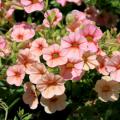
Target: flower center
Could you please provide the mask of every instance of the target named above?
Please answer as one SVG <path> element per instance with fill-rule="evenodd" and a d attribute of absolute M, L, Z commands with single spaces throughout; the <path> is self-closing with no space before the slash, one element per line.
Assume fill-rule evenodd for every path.
<path fill-rule="evenodd" d="M 20 73 L 16 71 L 15 74 L 16 77 L 20 77 L 21 74 Z"/>
<path fill-rule="evenodd" d="M 48 85 L 48 87 L 51 86 L 57 85 L 57 82 L 53 80 L 49 80 L 49 82 L 48 80 L 46 84 Z"/>
<path fill-rule="evenodd" d="M 93 41 L 93 37 L 90 35 L 86 36 L 86 37 L 89 42 Z"/>
<path fill-rule="evenodd" d="M 18 39 L 23 40 L 23 35 L 19 34 L 17 37 Z"/>
<path fill-rule="evenodd" d="M 72 45 L 72 47 L 78 48 L 79 46 L 80 45 L 76 42 L 73 42 Z"/>
<path fill-rule="evenodd" d="M 102 87 L 102 92 L 109 92 L 110 90 L 110 86 L 106 85 Z"/>
<path fill-rule="evenodd" d="M 59 53 L 53 53 L 52 56 L 52 58 L 58 58 L 59 57 Z"/>
<path fill-rule="evenodd" d="M 55 102 L 58 100 L 57 97 L 54 97 L 50 99 L 50 102 L 54 103 Z"/>
<path fill-rule="evenodd" d="M 66 67 L 71 69 L 75 66 L 74 65 L 73 63 L 67 63 Z"/>

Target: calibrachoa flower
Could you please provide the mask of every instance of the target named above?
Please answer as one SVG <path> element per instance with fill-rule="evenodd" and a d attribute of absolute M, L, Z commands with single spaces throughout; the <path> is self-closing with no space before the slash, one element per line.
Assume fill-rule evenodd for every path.
<path fill-rule="evenodd" d="M 28 67 L 34 63 L 39 62 L 38 58 L 37 58 L 32 54 L 28 48 L 27 48 L 25 49 L 20 50 L 18 56 L 17 63 L 20 64 L 24 65 L 24 66 L 26 69 L 27 72 L 27 68 L 30 68 Z"/>
<path fill-rule="evenodd" d="M 77 10 L 74 10 L 68 14 L 66 18 L 67 26 L 67 30 L 71 32 L 74 32 L 80 29 L 81 25 L 83 25 L 83 23 L 86 19 L 86 17 L 85 13 L 82 12 Z"/>
<path fill-rule="evenodd" d="M 14 85 L 19 86 L 21 85 L 25 76 L 25 69 L 23 65 L 12 65 L 14 66 L 10 66 L 7 71 L 7 81 L 10 85 Z"/>
<path fill-rule="evenodd" d="M 88 50 L 89 50 L 93 52 L 97 52 L 98 48 L 98 41 L 101 39 L 102 35 L 102 31 L 94 25 L 90 24 L 86 25 L 83 29 L 80 30 L 81 34 L 82 35 L 87 39 L 88 45 Z"/>
<path fill-rule="evenodd" d="M 43 52 L 43 57 L 46 61 L 48 66 L 50 67 L 54 67 L 65 64 L 67 61 L 66 55 L 64 51 L 65 50 L 62 50 L 58 44 L 54 44 L 50 46 L 49 47 L 44 49 Z"/>
<path fill-rule="evenodd" d="M 65 92 L 65 88 L 64 83 L 65 82 L 63 78 L 62 77 L 58 75 L 54 75 L 53 73 L 49 73 L 45 75 L 44 75 L 37 85 L 37 89 L 41 92 L 41 94 L 44 98 L 49 99 L 55 96 L 55 95 L 59 96 L 57 95 L 61 95 Z"/>
<path fill-rule="evenodd" d="M 29 40 L 34 37 L 35 33 L 35 32 L 31 25 L 30 25 L 26 23 L 19 23 L 21 24 L 14 25 L 12 31 L 11 36 L 13 41 L 19 42 L 23 42 L 27 40 Z"/>
<path fill-rule="evenodd" d="M 43 21 L 43 25 L 46 27 L 53 27 L 57 25 L 62 19 L 62 13 L 58 10 L 60 9 L 54 8 L 50 10 L 47 10 L 47 13 L 46 11 L 44 15 L 45 19 Z"/>
<path fill-rule="evenodd" d="M 106 62 L 106 66 L 107 70 L 110 74 L 110 77 L 114 80 L 120 82 L 120 52 L 119 51 L 115 51 L 117 52 L 114 52 L 111 58 Z"/>
<path fill-rule="evenodd" d="M 42 0 L 20 0 L 21 3 L 27 13 L 30 13 L 36 11 L 40 11 L 44 9 L 44 1 Z"/>
<path fill-rule="evenodd" d="M 25 93 L 23 95 L 23 100 L 25 104 L 29 104 L 29 105 L 31 109 L 36 109 L 38 105 L 38 99 L 35 87 L 32 83 L 28 82 L 24 84 L 24 89 Z"/>
<path fill-rule="evenodd" d="M 11 7 L 10 7 L 6 13 L 5 16 L 6 19 L 10 20 L 11 19 L 13 14 L 15 10 L 15 8 Z"/>
<path fill-rule="evenodd" d="M 104 102 L 110 101 L 114 101 L 118 100 L 119 97 L 120 85 L 118 82 L 111 80 L 109 76 L 104 76 L 106 77 L 102 77 L 102 79 L 97 81 L 95 86 L 95 90 L 98 94 L 99 99 Z"/>
<path fill-rule="evenodd" d="M 87 48 L 87 43 L 86 39 L 82 36 L 81 36 L 79 32 L 74 32 L 76 33 L 71 33 L 67 36 L 63 37 L 61 41 L 61 46 L 64 52 L 67 53 L 66 56 L 66 57 L 71 58 L 80 59 L 81 55 Z"/>
<path fill-rule="evenodd" d="M 60 66 L 60 75 L 66 80 L 80 80 L 81 78 L 84 74 L 85 72 L 81 69 L 83 68 L 78 68 L 80 67 L 76 66 L 79 62 L 79 60 L 75 59 L 68 59 L 67 63 L 64 65 Z"/>
<path fill-rule="evenodd" d="M 29 78 L 32 83 L 36 84 L 40 81 L 38 80 L 41 80 L 42 76 L 47 73 L 47 71 L 43 63 L 36 63 L 38 62 L 34 63 L 28 67 L 28 68 L 26 72 L 28 75 L 29 73 Z"/>
<path fill-rule="evenodd" d="M 39 57 L 40 56 L 43 54 L 43 49 L 48 47 L 48 45 L 45 39 L 43 38 L 37 38 L 37 39 L 33 41 L 30 49 L 31 53 Z"/>
<path fill-rule="evenodd" d="M 109 73 L 107 71 L 106 66 L 106 62 L 108 59 L 108 57 L 106 55 L 102 56 L 104 55 L 99 55 L 98 54 L 97 59 L 99 63 L 99 66 L 97 68 L 98 72 L 104 75 L 108 75 Z"/>
<path fill-rule="evenodd" d="M 85 51 L 87 52 L 84 52 L 79 63 L 75 66 L 79 68 L 77 69 L 82 69 L 86 71 L 89 71 L 91 69 L 95 69 L 99 64 L 97 60 L 97 58 L 96 53 L 93 53 L 89 51 Z"/>
<path fill-rule="evenodd" d="M 46 98 L 41 97 L 40 103 L 44 108 L 45 112 L 51 114 L 57 111 L 63 111 L 61 110 L 65 109 L 66 105 L 65 100 L 66 100 L 66 96 L 64 93 L 63 95 L 57 96 L 55 96 L 49 99 L 44 99 Z"/>
<path fill-rule="evenodd" d="M 63 6 L 65 6 L 67 0 L 56 0 L 57 2 Z"/>

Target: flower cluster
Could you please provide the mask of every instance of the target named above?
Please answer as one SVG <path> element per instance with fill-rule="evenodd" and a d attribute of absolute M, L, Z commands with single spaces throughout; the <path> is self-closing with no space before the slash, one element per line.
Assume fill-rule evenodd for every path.
<path fill-rule="evenodd" d="M 65 19 L 61 11 L 57 8 L 46 9 L 45 2 L 42 0 L 20 0 L 19 2 L 11 1 L 15 2 L 12 7 L 11 6 L 7 12 L 6 10 L 6 19 L 10 20 L 9 18 L 12 16 L 15 10 L 18 6 L 22 9 L 28 14 L 37 11 L 42 11 L 43 16 L 44 18 L 40 26 L 35 23 L 25 22 L 25 21 L 13 24 L 12 28 L 5 34 L 0 35 L 0 57 L 4 59 L 8 57 L 11 63 L 5 66 L 7 68 L 6 73 L 6 80 L 8 84 L 17 86 L 18 87 L 24 85 L 24 90 L 23 99 L 24 103 L 29 105 L 31 109 L 37 109 L 39 102 L 44 108 L 45 112 L 50 114 L 59 111 L 63 110 L 67 106 L 66 102 L 67 98 L 65 85 L 67 81 L 77 82 L 81 80 L 85 75 L 89 71 L 96 69 L 99 74 L 103 75 L 102 79 L 97 81 L 94 90 L 98 93 L 98 97 L 101 101 L 105 102 L 110 101 L 114 101 L 118 100 L 120 88 L 119 84 L 120 80 L 120 50 L 112 51 L 111 56 L 104 52 L 99 43 L 102 39 L 103 35 L 102 31 L 90 17 L 87 13 L 88 10 L 84 10 L 87 12 L 82 12 L 78 10 L 73 10 L 69 13 L 67 15 Z M 55 0 L 63 6 L 65 6 L 67 2 L 71 2 L 78 5 L 82 4 L 83 0 Z M 49 70 L 54 68 L 58 68 L 59 72 L 57 74 Z M 62 27 L 62 22 L 66 19 L 66 26 Z M 0 2 L 0 10 L 3 9 L 1 1 Z M 98 13 L 94 10 L 93 16 Z M 28 76 L 30 80 L 26 80 L 26 76 Z M 64 31 L 64 33 L 61 32 Z"/>

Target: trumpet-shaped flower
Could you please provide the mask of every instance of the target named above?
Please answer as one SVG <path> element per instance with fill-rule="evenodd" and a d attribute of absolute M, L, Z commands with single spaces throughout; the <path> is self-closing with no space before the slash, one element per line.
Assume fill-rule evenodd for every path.
<path fill-rule="evenodd" d="M 51 114 L 57 111 L 63 111 L 61 110 L 65 109 L 66 105 L 65 99 L 66 101 L 66 96 L 64 93 L 63 95 L 57 96 L 55 96 L 49 99 L 46 99 L 42 97 L 41 98 L 40 102 L 42 106 L 43 106 L 46 113 Z"/>
<path fill-rule="evenodd" d="M 111 80 L 109 76 L 106 76 L 104 77 L 100 80 L 97 81 L 95 86 L 95 90 L 98 94 L 99 99 L 104 102 L 110 101 L 114 101 L 118 100 L 119 96 L 120 86 L 118 82 Z"/>
<path fill-rule="evenodd" d="M 102 35 L 102 31 L 94 25 L 93 24 L 89 24 L 87 25 L 82 29 L 80 31 L 81 35 L 82 35 L 87 39 L 88 45 L 88 50 L 92 51 L 93 52 L 97 52 L 98 48 L 98 41 L 101 39 Z"/>
<path fill-rule="evenodd" d="M 35 87 L 32 83 L 28 82 L 24 84 L 24 89 L 25 93 L 23 95 L 23 99 L 24 103 L 29 105 L 31 109 L 36 109 L 38 105 L 38 99 L 37 94 L 35 88 Z"/>
<path fill-rule="evenodd" d="M 25 69 L 23 65 L 12 65 L 14 66 L 10 66 L 7 71 L 7 81 L 10 85 L 14 85 L 19 86 L 21 85 L 25 76 Z"/>
<path fill-rule="evenodd" d="M 87 48 L 87 42 L 85 38 L 78 33 L 80 32 L 74 32 L 76 33 L 71 33 L 67 36 L 63 37 L 61 41 L 61 47 L 66 54 L 66 57 L 71 58 L 80 59 L 81 55 Z"/>
<path fill-rule="evenodd" d="M 54 75 L 53 73 L 47 73 L 49 74 L 45 74 L 42 78 L 37 85 L 37 89 L 41 92 L 41 94 L 44 98 L 49 99 L 55 96 L 56 94 L 56 96 L 61 95 L 65 92 L 65 88 L 64 83 L 65 82 L 62 77 L 58 75 Z"/>
<path fill-rule="evenodd" d="M 43 38 L 37 38 L 37 39 L 33 41 L 30 49 L 31 53 L 39 57 L 40 56 L 43 54 L 43 49 L 48 47 L 48 45 L 45 39 Z"/>
<path fill-rule="evenodd" d="M 43 63 L 36 63 L 38 62 L 34 63 L 28 67 L 27 71 L 26 72 L 28 75 L 29 73 L 29 78 L 32 83 L 36 84 L 40 81 L 38 80 L 41 80 L 42 76 L 45 74 L 46 74 L 47 71 Z"/>
<path fill-rule="evenodd" d="M 24 65 L 25 69 L 26 67 L 26 72 L 28 67 L 29 69 L 29 65 L 30 66 L 34 63 L 39 62 L 38 58 L 31 53 L 30 51 L 31 50 L 27 48 L 25 49 L 20 50 L 18 56 L 17 63 L 20 64 Z"/>
<path fill-rule="evenodd" d="M 89 51 L 85 51 L 87 52 L 84 52 L 82 56 L 80 62 L 75 66 L 78 67 L 80 69 L 82 69 L 86 71 L 89 71 L 89 69 L 93 69 L 97 67 L 99 64 L 97 60 L 97 58 L 96 54 Z"/>
<path fill-rule="evenodd" d="M 80 68 L 77 66 L 76 65 L 80 62 L 78 60 L 74 59 L 68 59 L 67 63 L 64 65 L 60 66 L 60 75 L 66 80 L 80 80 L 83 75 L 84 75 L 84 70 L 83 72 L 82 68 Z"/>
<path fill-rule="evenodd" d="M 20 0 L 21 5 L 25 8 L 24 9 L 27 13 L 31 13 L 35 11 L 40 11 L 44 9 L 44 1 L 42 0 Z"/>
<path fill-rule="evenodd" d="M 47 10 L 47 13 L 46 11 L 44 15 L 45 19 L 43 20 L 43 24 L 44 26 L 50 28 L 48 27 L 53 27 L 57 25 L 62 19 L 62 13 L 58 10 L 60 9 L 54 8 L 50 10 Z"/>
<path fill-rule="evenodd" d="M 50 67 L 54 67 L 65 64 L 67 61 L 67 59 L 65 55 L 66 55 L 64 51 L 65 50 L 62 50 L 58 44 L 54 44 L 50 46 L 49 47 L 44 49 L 43 52 L 43 57 L 46 61 L 48 66 Z"/>
<path fill-rule="evenodd" d="M 120 82 L 120 52 L 116 51 L 117 52 L 114 52 L 111 58 L 106 62 L 106 66 L 107 70 L 110 74 L 110 77 L 114 80 Z"/>
<path fill-rule="evenodd" d="M 11 36 L 13 41 L 19 42 L 23 42 L 27 40 L 29 40 L 34 37 L 35 33 L 35 32 L 31 25 L 29 25 L 26 23 L 19 23 L 21 24 L 14 25 L 12 31 Z"/>

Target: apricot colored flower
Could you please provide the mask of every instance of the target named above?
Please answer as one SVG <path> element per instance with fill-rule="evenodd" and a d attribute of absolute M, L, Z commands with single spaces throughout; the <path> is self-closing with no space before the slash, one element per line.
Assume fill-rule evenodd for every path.
<path fill-rule="evenodd" d="M 44 9 L 44 1 L 42 0 L 20 0 L 21 4 L 24 8 L 24 9 L 27 13 L 31 13 L 35 11 L 40 11 Z"/>
<path fill-rule="evenodd" d="M 39 57 L 40 56 L 43 54 L 43 49 L 48 47 L 48 45 L 45 39 L 43 38 L 37 38 L 37 39 L 33 41 L 30 49 L 31 53 Z"/>
<path fill-rule="evenodd" d="M 14 85 L 19 86 L 21 85 L 25 76 L 25 69 L 23 65 L 12 65 L 14 66 L 10 66 L 7 70 L 7 81 L 10 85 Z"/>
<path fill-rule="evenodd" d="M 23 95 L 23 99 L 24 103 L 29 105 L 31 109 L 36 109 L 38 105 L 38 99 L 35 86 L 31 83 L 30 82 L 26 82 L 24 85 L 24 89 L 25 93 Z"/>
<path fill-rule="evenodd" d="M 90 50 L 92 52 L 97 52 L 98 48 L 98 41 L 101 39 L 102 35 L 102 31 L 94 25 L 90 24 L 86 25 L 83 29 L 80 30 L 81 34 L 82 35 L 87 39 L 88 45 L 88 50 Z"/>
<path fill-rule="evenodd" d="M 27 68 L 31 65 L 36 62 L 39 62 L 38 58 L 32 54 L 28 48 L 24 49 L 21 49 L 19 52 L 17 62 L 19 64 L 25 65 L 24 66 L 26 69 L 27 72 Z"/>
<path fill-rule="evenodd" d="M 56 0 L 57 2 L 63 6 L 65 6 L 65 5 L 67 1 L 68 0 Z"/>
<path fill-rule="evenodd" d="M 83 75 L 84 75 L 84 70 L 83 72 L 82 68 L 80 68 L 77 66 L 76 65 L 80 62 L 76 59 L 68 59 L 67 63 L 64 65 L 60 66 L 60 75 L 66 80 L 80 80 Z"/>
<path fill-rule="evenodd" d="M 55 96 L 49 99 L 44 99 L 46 98 L 41 97 L 40 104 L 43 106 L 46 113 L 51 114 L 57 111 L 63 111 L 61 110 L 65 109 L 66 105 L 65 99 L 66 101 L 66 96 L 64 93 L 63 95 L 57 96 Z"/>
<path fill-rule="evenodd" d="M 11 36 L 13 41 L 19 42 L 23 42 L 27 40 L 29 40 L 34 37 L 35 33 L 35 32 L 31 25 L 30 25 L 26 23 L 19 23 L 21 24 L 14 25 L 12 31 Z"/>
<path fill-rule="evenodd" d="M 106 62 L 108 59 L 108 57 L 106 55 L 102 56 L 104 55 L 99 55 L 98 54 L 97 59 L 99 63 L 99 66 L 97 68 L 98 72 L 104 75 L 108 75 L 109 73 L 107 71 L 106 66 Z"/>
<path fill-rule="evenodd" d="M 8 21 L 10 19 L 14 16 L 12 16 L 15 10 L 15 8 L 11 7 L 10 7 L 7 12 L 6 11 L 5 17 Z"/>
<path fill-rule="evenodd" d="M 36 84 L 40 81 L 38 80 L 41 80 L 42 76 L 47 73 L 47 69 L 45 67 L 43 63 L 33 63 L 33 64 L 29 66 L 26 72 L 28 75 L 29 73 L 29 78 L 32 83 Z"/>
<path fill-rule="evenodd" d="M 86 19 L 86 17 L 85 13 L 82 12 L 77 10 L 74 10 L 72 11 L 68 14 L 66 18 L 67 26 L 67 30 L 70 32 L 74 32 L 80 29 L 81 25 L 83 24 Z"/>
<path fill-rule="evenodd" d="M 113 54 L 111 58 L 106 62 L 106 67 L 108 72 L 110 73 L 110 77 L 114 80 L 120 82 L 120 52 L 118 51 L 114 52 L 113 53 Z"/>
<path fill-rule="evenodd" d="M 99 64 L 97 60 L 97 58 L 96 53 L 93 53 L 89 51 L 85 51 L 87 52 L 84 52 L 82 56 L 80 62 L 75 66 L 78 67 L 80 69 L 82 69 L 86 71 L 89 71 L 89 69 L 93 69 L 97 67 Z"/>
<path fill-rule="evenodd" d="M 50 10 L 47 10 L 44 15 L 45 19 L 43 20 L 43 24 L 44 26 L 50 28 L 48 27 L 53 27 L 57 25 L 62 19 L 62 13 L 58 10 L 60 9 L 54 8 Z"/>
<path fill-rule="evenodd" d="M 56 94 L 56 96 L 61 95 L 65 92 L 65 90 L 64 81 L 62 77 L 58 75 L 54 75 L 53 73 L 48 73 L 50 74 L 45 74 L 42 78 L 37 85 L 37 89 L 41 92 L 41 94 L 44 98 L 49 99 L 55 96 Z"/>
<path fill-rule="evenodd" d="M 66 55 L 64 51 L 65 50 L 62 50 L 58 44 L 54 44 L 50 46 L 49 47 L 44 49 L 43 52 L 43 57 L 46 61 L 48 66 L 50 67 L 54 67 L 65 64 L 67 61 L 67 59 L 65 55 Z"/>
<path fill-rule="evenodd" d="M 102 101 L 105 102 L 110 101 L 114 101 L 118 100 L 119 96 L 120 86 L 118 82 L 111 80 L 109 76 L 105 77 L 102 77 L 102 79 L 97 81 L 95 86 L 95 90 L 98 94 L 98 98 Z"/>
<path fill-rule="evenodd" d="M 71 33 L 67 36 L 63 37 L 61 41 L 61 47 L 66 54 L 66 57 L 71 58 L 80 59 L 81 55 L 87 48 L 87 43 L 86 39 L 82 36 L 81 36 L 79 32 L 74 32 L 76 33 Z"/>

